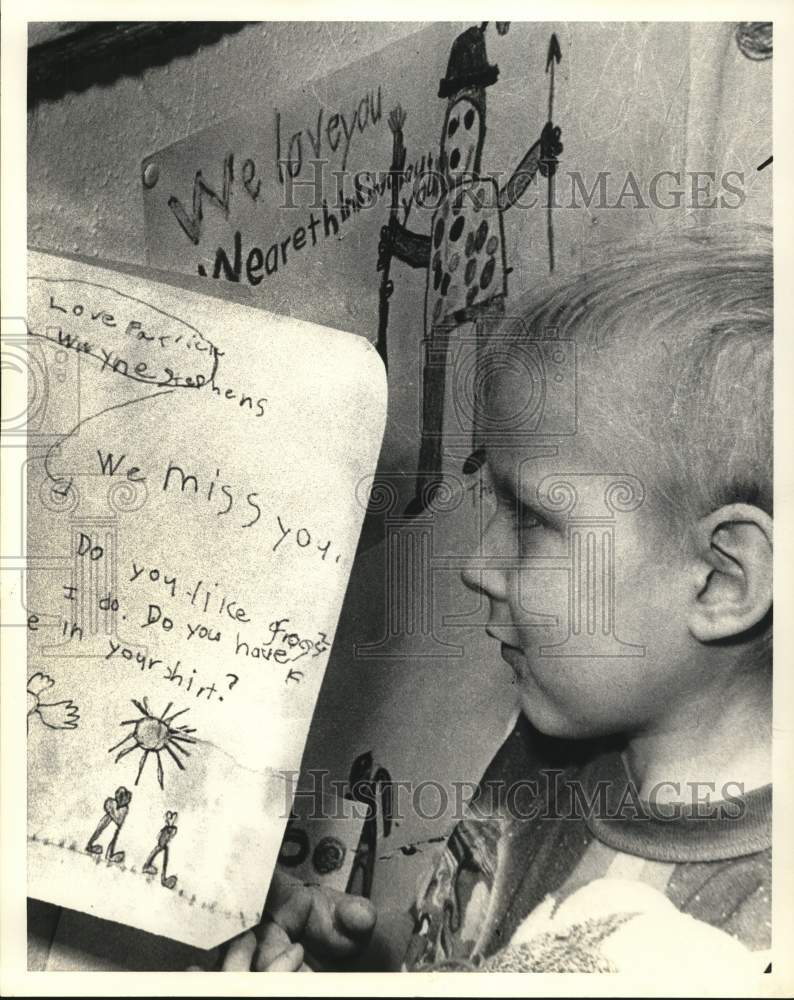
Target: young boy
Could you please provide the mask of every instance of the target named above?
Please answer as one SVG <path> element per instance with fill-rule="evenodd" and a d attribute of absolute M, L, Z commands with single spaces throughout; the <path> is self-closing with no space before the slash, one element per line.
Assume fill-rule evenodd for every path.
<path fill-rule="evenodd" d="M 687 943 L 717 936 L 723 957 L 737 947 L 761 953 L 770 947 L 771 829 L 772 395 L 772 261 L 769 234 L 751 229 L 729 237 L 689 236 L 611 256 L 608 263 L 517 309 L 522 319 L 501 331 L 484 357 L 486 394 L 477 455 L 496 502 L 479 553 L 463 581 L 489 598 L 489 631 L 511 668 L 522 715 L 494 759 L 417 901 L 405 969 L 621 969 L 620 937 L 634 926 L 629 953 L 648 948 L 664 967 L 664 939 L 677 942 L 671 953 L 680 963 Z M 255 967 L 300 967 L 302 952 L 289 941 L 348 952 L 371 928 L 373 915 L 363 902 L 313 894 L 278 878 L 270 894 L 270 924 Z M 549 337 L 576 344 L 576 434 L 544 438 L 511 434 L 532 393 L 521 358 L 531 340 Z M 552 408 L 563 405 L 545 385 L 545 427 L 561 426 Z M 240 942 L 230 954 L 247 959 Z"/>

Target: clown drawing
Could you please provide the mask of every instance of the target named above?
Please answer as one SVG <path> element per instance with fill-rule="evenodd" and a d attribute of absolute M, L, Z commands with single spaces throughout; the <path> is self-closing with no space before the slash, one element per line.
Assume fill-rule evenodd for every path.
<path fill-rule="evenodd" d="M 417 515 L 428 508 L 441 477 L 441 437 L 444 406 L 445 360 L 450 332 L 465 323 L 473 322 L 478 339 L 487 335 L 493 322 L 503 315 L 509 269 L 505 257 L 503 212 L 517 202 L 538 172 L 548 178 L 556 167 L 556 157 L 561 153 L 560 130 L 548 120 L 538 140 L 528 150 L 502 189 L 493 178 L 481 175 L 481 157 L 486 131 L 486 88 L 497 82 L 499 67 L 488 63 L 485 45 L 485 23 L 462 32 L 452 44 L 446 75 L 440 82 L 438 96 L 447 101 L 440 146 L 441 195 L 432 218 L 430 235 L 409 232 L 392 211 L 388 225 L 382 229 L 378 266 L 386 278 L 392 255 L 413 267 L 427 269 L 425 301 L 425 332 L 426 354 L 423 378 L 423 406 L 420 454 L 415 495 L 406 512 Z M 402 130 L 406 115 L 398 105 L 388 117 L 393 137 L 392 172 L 399 177 L 407 159 Z M 393 287 L 388 279 L 384 284 L 388 296 Z"/>

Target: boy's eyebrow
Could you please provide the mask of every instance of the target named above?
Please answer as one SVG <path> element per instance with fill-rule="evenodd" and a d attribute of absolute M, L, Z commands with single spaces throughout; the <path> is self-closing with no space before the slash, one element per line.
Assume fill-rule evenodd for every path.
<path fill-rule="evenodd" d="M 466 459 L 463 464 L 462 470 L 465 475 L 472 475 L 481 469 L 486 464 L 486 455 L 484 446 L 473 451 Z"/>
<path fill-rule="evenodd" d="M 472 475 L 479 472 L 486 476 L 495 492 L 516 502 L 549 526 L 558 520 L 553 513 L 549 511 L 539 502 L 536 491 L 532 489 L 526 491 L 516 487 L 510 480 L 497 477 L 488 462 L 486 449 L 482 447 L 472 452 L 463 463 L 463 472 L 467 475 Z"/>
<path fill-rule="evenodd" d="M 534 482 L 529 485 L 523 482 L 515 483 L 511 478 L 496 476 L 486 460 L 484 468 L 487 472 L 492 486 L 496 494 L 506 498 L 509 502 L 514 503 L 520 508 L 526 511 L 549 527 L 554 527 L 560 523 L 561 519 L 559 515 L 545 507 L 540 500 L 537 493 L 537 487 Z M 568 520 L 564 516 L 563 521 Z"/>

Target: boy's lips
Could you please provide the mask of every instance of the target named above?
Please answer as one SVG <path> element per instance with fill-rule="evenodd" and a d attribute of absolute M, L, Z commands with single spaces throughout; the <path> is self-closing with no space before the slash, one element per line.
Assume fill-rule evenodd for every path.
<path fill-rule="evenodd" d="M 518 647 L 510 643 L 494 629 L 490 626 L 486 626 L 486 633 L 501 644 L 501 652 L 503 657 L 505 657 L 505 653 L 511 651 L 515 654 L 523 655 L 523 651 Z"/>

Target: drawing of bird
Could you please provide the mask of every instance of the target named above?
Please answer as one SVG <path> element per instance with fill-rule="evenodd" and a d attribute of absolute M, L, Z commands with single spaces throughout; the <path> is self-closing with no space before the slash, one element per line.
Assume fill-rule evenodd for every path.
<path fill-rule="evenodd" d="M 79 719 L 79 708 L 70 699 L 54 703 L 42 702 L 40 697 L 55 685 L 54 679 L 43 673 L 37 672 L 29 678 L 27 685 L 28 707 L 27 715 L 28 727 L 32 716 L 38 716 L 46 727 L 53 729 L 76 729 Z"/>

